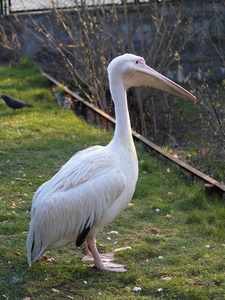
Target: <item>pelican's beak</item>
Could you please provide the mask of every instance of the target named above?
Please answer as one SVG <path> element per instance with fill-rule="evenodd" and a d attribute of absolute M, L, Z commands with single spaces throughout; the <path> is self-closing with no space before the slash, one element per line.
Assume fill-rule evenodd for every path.
<path fill-rule="evenodd" d="M 173 94 L 180 97 L 193 100 L 196 102 L 197 98 L 189 92 L 171 80 L 156 71 L 145 64 L 143 64 L 133 75 L 129 75 L 125 77 L 124 78 L 124 82 L 125 86 L 127 89 L 132 86 L 147 86 L 159 89 L 160 90 Z"/>

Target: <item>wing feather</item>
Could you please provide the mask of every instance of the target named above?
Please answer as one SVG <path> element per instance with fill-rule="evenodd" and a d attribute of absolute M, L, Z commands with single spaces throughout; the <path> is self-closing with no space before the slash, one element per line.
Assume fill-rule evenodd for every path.
<path fill-rule="evenodd" d="M 103 215 L 120 195 L 126 186 L 126 178 L 114 159 L 112 164 L 112 155 L 107 155 L 102 156 L 101 149 L 99 155 L 94 155 L 90 152 L 85 155 L 75 156 L 68 161 L 53 178 L 38 189 L 34 197 L 32 206 L 30 230 L 28 235 L 27 246 L 28 263 L 30 264 L 38 258 L 44 250 L 53 249 L 64 245 L 73 240 L 75 240 L 80 233 L 94 224 L 104 227 L 105 224 L 100 224 Z"/>

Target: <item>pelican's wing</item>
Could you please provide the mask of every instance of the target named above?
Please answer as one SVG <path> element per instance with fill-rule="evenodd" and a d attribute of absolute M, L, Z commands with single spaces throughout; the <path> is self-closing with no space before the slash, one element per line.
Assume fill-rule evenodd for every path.
<path fill-rule="evenodd" d="M 71 240 L 75 240 L 79 238 L 83 241 L 81 235 L 88 233 L 93 224 L 100 223 L 102 217 L 104 213 L 114 202 L 124 190 L 126 183 L 126 177 L 118 166 L 112 164 L 107 156 L 98 155 L 94 157 L 88 154 L 88 158 L 80 158 L 78 164 L 70 160 L 70 168 L 66 167 L 67 164 L 63 166 L 61 170 L 48 182 L 44 186 L 36 198 L 35 204 L 32 209 L 32 217 L 27 242 L 27 247 L 28 261 L 29 265 L 39 257 L 44 250 L 55 248 L 60 246 L 60 241 Z M 82 175 L 79 168 L 81 162 L 83 167 Z M 74 167 L 73 172 L 70 171 L 71 167 Z M 49 190 L 53 191 L 50 194 Z M 95 161 L 94 165 L 91 164 Z M 83 164 L 85 161 L 86 165 Z"/>
<path fill-rule="evenodd" d="M 70 166 L 76 164 L 78 165 L 80 161 L 81 158 L 88 154 L 92 154 L 96 151 L 99 150 L 101 151 L 105 147 L 101 146 L 97 145 L 97 146 L 90 147 L 86 149 L 79 151 L 75 154 L 63 165 L 58 173 L 50 180 L 42 184 L 37 190 L 33 198 L 32 203 L 32 208 L 31 212 L 36 205 L 36 201 L 39 202 L 41 197 L 42 199 L 45 194 L 46 196 L 46 190 L 53 192 L 53 190 L 51 190 L 52 186 L 50 183 L 51 180 L 52 184 L 54 180 L 53 180 L 58 174 L 60 178 L 61 174 L 61 172 L 64 168 L 67 172 L 68 173 L 70 169 L 71 170 L 73 171 L 76 172 L 77 167 L 75 166 L 74 170 L 72 170 L 72 166 Z M 67 177 L 72 177 L 67 175 L 69 175 L 70 174 L 66 174 L 64 175 L 69 179 L 71 179 Z M 64 184 L 65 182 L 66 181 L 61 182 Z M 89 172 L 90 174 L 91 176 L 91 172 Z M 59 186 L 55 187 L 58 188 L 58 187 Z M 67 182 L 69 181 L 68 179 Z M 68 167 L 69 165 L 69 169 Z M 47 187 L 48 185 L 48 189 Z"/>

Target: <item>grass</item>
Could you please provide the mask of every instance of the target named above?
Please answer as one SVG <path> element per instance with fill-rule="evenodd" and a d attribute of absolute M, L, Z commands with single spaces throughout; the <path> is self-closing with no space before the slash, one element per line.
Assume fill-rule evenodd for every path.
<path fill-rule="evenodd" d="M 207 198 L 202 187 L 189 181 L 176 167 L 145 151 L 141 145 L 137 144 L 140 172 L 136 190 L 132 202 L 121 215 L 97 235 L 98 248 L 100 252 L 108 251 L 127 246 L 132 248 L 125 251 L 118 252 L 116 256 L 119 263 L 125 263 L 129 272 L 125 273 L 116 273 L 102 272 L 86 267 L 81 261 L 83 250 L 72 243 L 63 248 L 46 253 L 48 260 L 41 258 L 31 268 L 27 266 L 26 253 L 26 239 L 29 226 L 31 201 L 33 194 L 41 184 L 50 178 L 75 152 L 86 147 L 97 144 L 108 144 L 113 134 L 89 125 L 70 111 L 58 107 L 49 89 L 48 84 L 37 69 L 28 61 L 24 60 L 21 64 L 10 68 L 0 66 L 0 92 L 35 105 L 33 109 L 28 108 L 15 113 L 0 100 L 1 131 L 0 136 L 1 149 L 0 156 L 1 179 L 0 192 L 0 299 L 149 299 L 224 299 L 225 279 L 225 231 L 225 207 L 215 196 Z M 141 287 L 140 292 L 134 292 L 133 287 Z"/>

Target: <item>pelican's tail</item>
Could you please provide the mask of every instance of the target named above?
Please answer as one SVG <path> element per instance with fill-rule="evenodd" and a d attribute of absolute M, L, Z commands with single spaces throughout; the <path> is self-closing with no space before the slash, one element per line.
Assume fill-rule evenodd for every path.
<path fill-rule="evenodd" d="M 30 227 L 30 228 L 27 239 L 27 260 L 30 267 L 34 261 L 35 262 L 39 257 L 45 251 L 46 247 L 43 247 L 42 241 L 40 235 L 35 230 L 32 225 L 32 221 Z"/>

